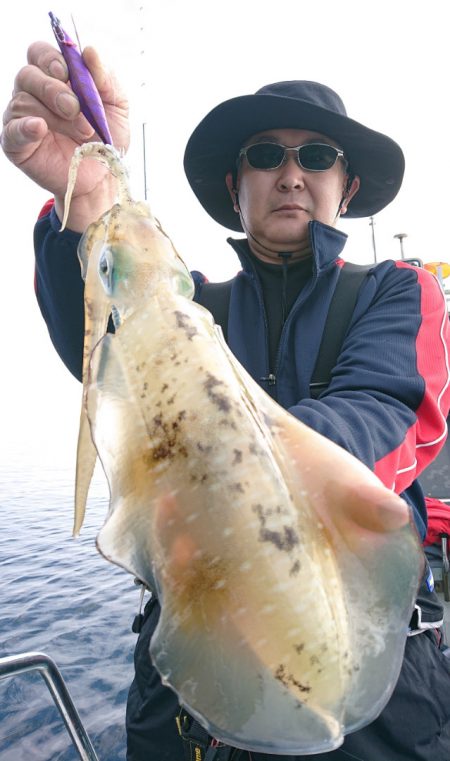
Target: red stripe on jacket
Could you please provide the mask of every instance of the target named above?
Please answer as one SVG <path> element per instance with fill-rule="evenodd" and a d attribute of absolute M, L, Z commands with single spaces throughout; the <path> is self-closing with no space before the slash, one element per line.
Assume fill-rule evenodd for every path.
<path fill-rule="evenodd" d="M 416 412 L 416 423 L 409 428 L 401 445 L 376 463 L 375 472 L 386 485 L 399 493 L 408 487 L 412 482 L 437 455 L 445 442 L 447 431 L 446 420 L 450 403 L 450 372 L 449 368 L 450 326 L 445 298 L 440 285 L 435 276 L 423 269 L 417 267 L 416 271 L 421 292 L 421 308 L 422 320 L 416 340 L 417 371 L 425 381 L 425 389 L 423 399 Z M 430 342 L 430 336 L 439 333 L 440 338 L 438 344 Z M 408 268 L 412 265 L 399 261 L 396 266 Z M 395 474 L 393 483 L 391 476 Z"/>
<path fill-rule="evenodd" d="M 51 210 L 54 205 L 54 199 L 52 198 L 48 200 L 47 200 L 44 205 L 40 211 L 38 215 L 38 219 L 40 219 L 48 214 Z"/>

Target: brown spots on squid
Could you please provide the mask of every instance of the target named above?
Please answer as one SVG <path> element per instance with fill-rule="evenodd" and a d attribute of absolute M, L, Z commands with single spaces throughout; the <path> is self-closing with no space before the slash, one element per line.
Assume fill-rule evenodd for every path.
<path fill-rule="evenodd" d="M 241 463 L 243 458 L 243 454 L 241 450 L 235 449 L 233 451 L 234 456 L 232 461 L 232 465 L 236 465 Z"/>
<path fill-rule="evenodd" d="M 235 422 L 226 418 L 222 418 L 218 423 L 221 427 L 226 428 L 230 428 L 233 430 L 237 430 L 237 426 Z"/>
<path fill-rule="evenodd" d="M 220 380 L 208 372 L 206 381 L 204 383 L 204 387 L 209 398 L 214 405 L 216 405 L 221 412 L 229 413 L 231 409 L 231 405 L 230 401 L 220 388 L 225 386 L 224 382 Z"/>
<path fill-rule="evenodd" d="M 171 363 L 176 367 L 180 366 L 182 364 L 181 359 L 178 358 L 180 353 L 174 350 L 170 356 L 169 358 Z"/>
<path fill-rule="evenodd" d="M 264 542 L 270 542 L 281 551 L 290 552 L 295 546 L 299 544 L 299 537 L 293 526 L 282 526 L 275 531 L 267 526 L 267 520 L 274 514 L 281 515 L 285 512 L 281 506 L 277 506 L 275 510 L 271 509 L 267 510 L 260 504 L 252 505 L 252 510 L 257 516 L 260 524 L 259 537 L 259 541 Z"/>
<path fill-rule="evenodd" d="M 177 456 L 188 457 L 188 451 L 180 436 L 182 429 L 181 423 L 187 415 L 184 410 L 179 412 L 176 418 L 171 420 L 166 420 L 162 411 L 153 417 L 153 425 L 148 432 L 151 443 L 156 439 L 158 443 L 154 445 L 144 457 L 145 462 L 149 468 L 156 462 L 164 460 L 170 461 Z"/>
<path fill-rule="evenodd" d="M 190 482 L 192 483 L 205 484 L 209 477 L 210 476 L 206 473 L 199 475 L 192 473 L 190 476 Z"/>
<path fill-rule="evenodd" d="M 199 451 L 203 454 L 207 456 L 207 455 L 211 454 L 211 453 L 213 449 L 212 445 L 205 445 L 200 442 L 197 442 L 196 446 Z"/>
<path fill-rule="evenodd" d="M 316 667 L 316 673 L 320 675 L 323 671 L 323 665 L 317 655 L 311 655 L 310 659 L 310 663 L 311 667 Z"/>
<path fill-rule="evenodd" d="M 312 689 L 310 685 L 301 683 L 298 679 L 295 678 L 293 674 L 288 672 L 284 664 L 280 664 L 277 668 L 274 675 L 277 680 L 279 681 L 287 688 L 295 687 L 303 696 L 308 694 Z"/>
<path fill-rule="evenodd" d="M 156 428 L 161 427 L 163 427 L 163 417 L 162 413 L 160 413 L 152 419 L 154 423 Z"/>
<path fill-rule="evenodd" d="M 168 439 L 162 442 L 154 448 L 153 448 L 151 457 L 153 461 L 163 460 L 168 459 L 172 459 L 174 456 L 173 448 L 175 444 L 175 439 Z"/>
<path fill-rule="evenodd" d="M 174 314 L 175 314 L 177 328 L 183 330 L 186 334 L 188 340 L 192 340 L 195 335 L 198 335 L 198 329 L 193 325 L 189 315 L 177 310 Z"/>
<path fill-rule="evenodd" d="M 292 527 L 284 526 L 278 531 L 267 529 L 260 529 L 260 535 L 261 541 L 270 542 L 274 544 L 279 550 L 289 552 L 299 543 L 298 536 Z"/>

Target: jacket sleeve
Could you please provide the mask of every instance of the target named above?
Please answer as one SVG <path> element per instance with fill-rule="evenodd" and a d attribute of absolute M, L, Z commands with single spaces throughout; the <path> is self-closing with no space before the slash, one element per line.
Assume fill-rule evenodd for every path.
<path fill-rule="evenodd" d="M 35 262 L 35 292 L 40 309 L 47 326 L 52 343 L 65 365 L 77 379 L 81 381 L 84 326 L 84 287 L 77 254 L 77 248 L 81 235 L 69 230 L 59 232 L 60 223 L 51 204 L 49 209 L 44 207 L 44 213 L 37 221 L 34 232 Z"/>
<path fill-rule="evenodd" d="M 385 485 L 399 493 L 404 492 L 436 456 L 444 444 L 447 433 L 446 421 L 450 403 L 449 368 L 450 331 L 446 301 L 440 285 L 435 277 L 423 269 L 412 267 L 404 262 L 384 262 L 374 270 L 361 290 L 352 320 L 328 388 L 317 400 L 304 399 L 289 410 L 308 425 L 347 449 L 375 471 Z"/>

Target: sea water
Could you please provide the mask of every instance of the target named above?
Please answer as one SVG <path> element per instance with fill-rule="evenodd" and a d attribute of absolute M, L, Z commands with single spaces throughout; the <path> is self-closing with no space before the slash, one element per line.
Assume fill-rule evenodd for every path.
<path fill-rule="evenodd" d="M 70 469 L 14 466 L 0 469 L 0 657 L 35 651 L 43 652 L 52 658 L 60 670 L 82 721 L 101 761 L 123 761 L 125 757 L 125 709 L 127 692 L 133 676 L 133 649 L 137 636 L 131 632 L 131 624 L 139 603 L 139 593 L 132 576 L 106 561 L 95 548 L 95 536 L 106 517 L 108 497 L 106 484 L 100 474 L 95 477 L 89 500 L 85 523 L 78 540 L 71 537 L 73 514 L 73 473 Z M 2 761 L 71 761 L 79 758 L 42 677 L 36 671 L 0 680 L 0 757 Z"/>

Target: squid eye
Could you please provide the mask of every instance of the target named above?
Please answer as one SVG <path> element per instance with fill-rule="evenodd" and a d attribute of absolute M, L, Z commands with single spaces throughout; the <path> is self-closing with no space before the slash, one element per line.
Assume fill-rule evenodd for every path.
<path fill-rule="evenodd" d="M 109 263 L 107 257 L 103 255 L 100 261 L 99 265 L 99 269 L 101 273 L 105 275 L 108 273 L 109 267 Z"/>
<path fill-rule="evenodd" d="M 109 295 L 112 291 L 113 283 L 114 261 L 111 249 L 108 247 L 101 254 L 98 265 L 98 272 L 104 288 Z"/>

